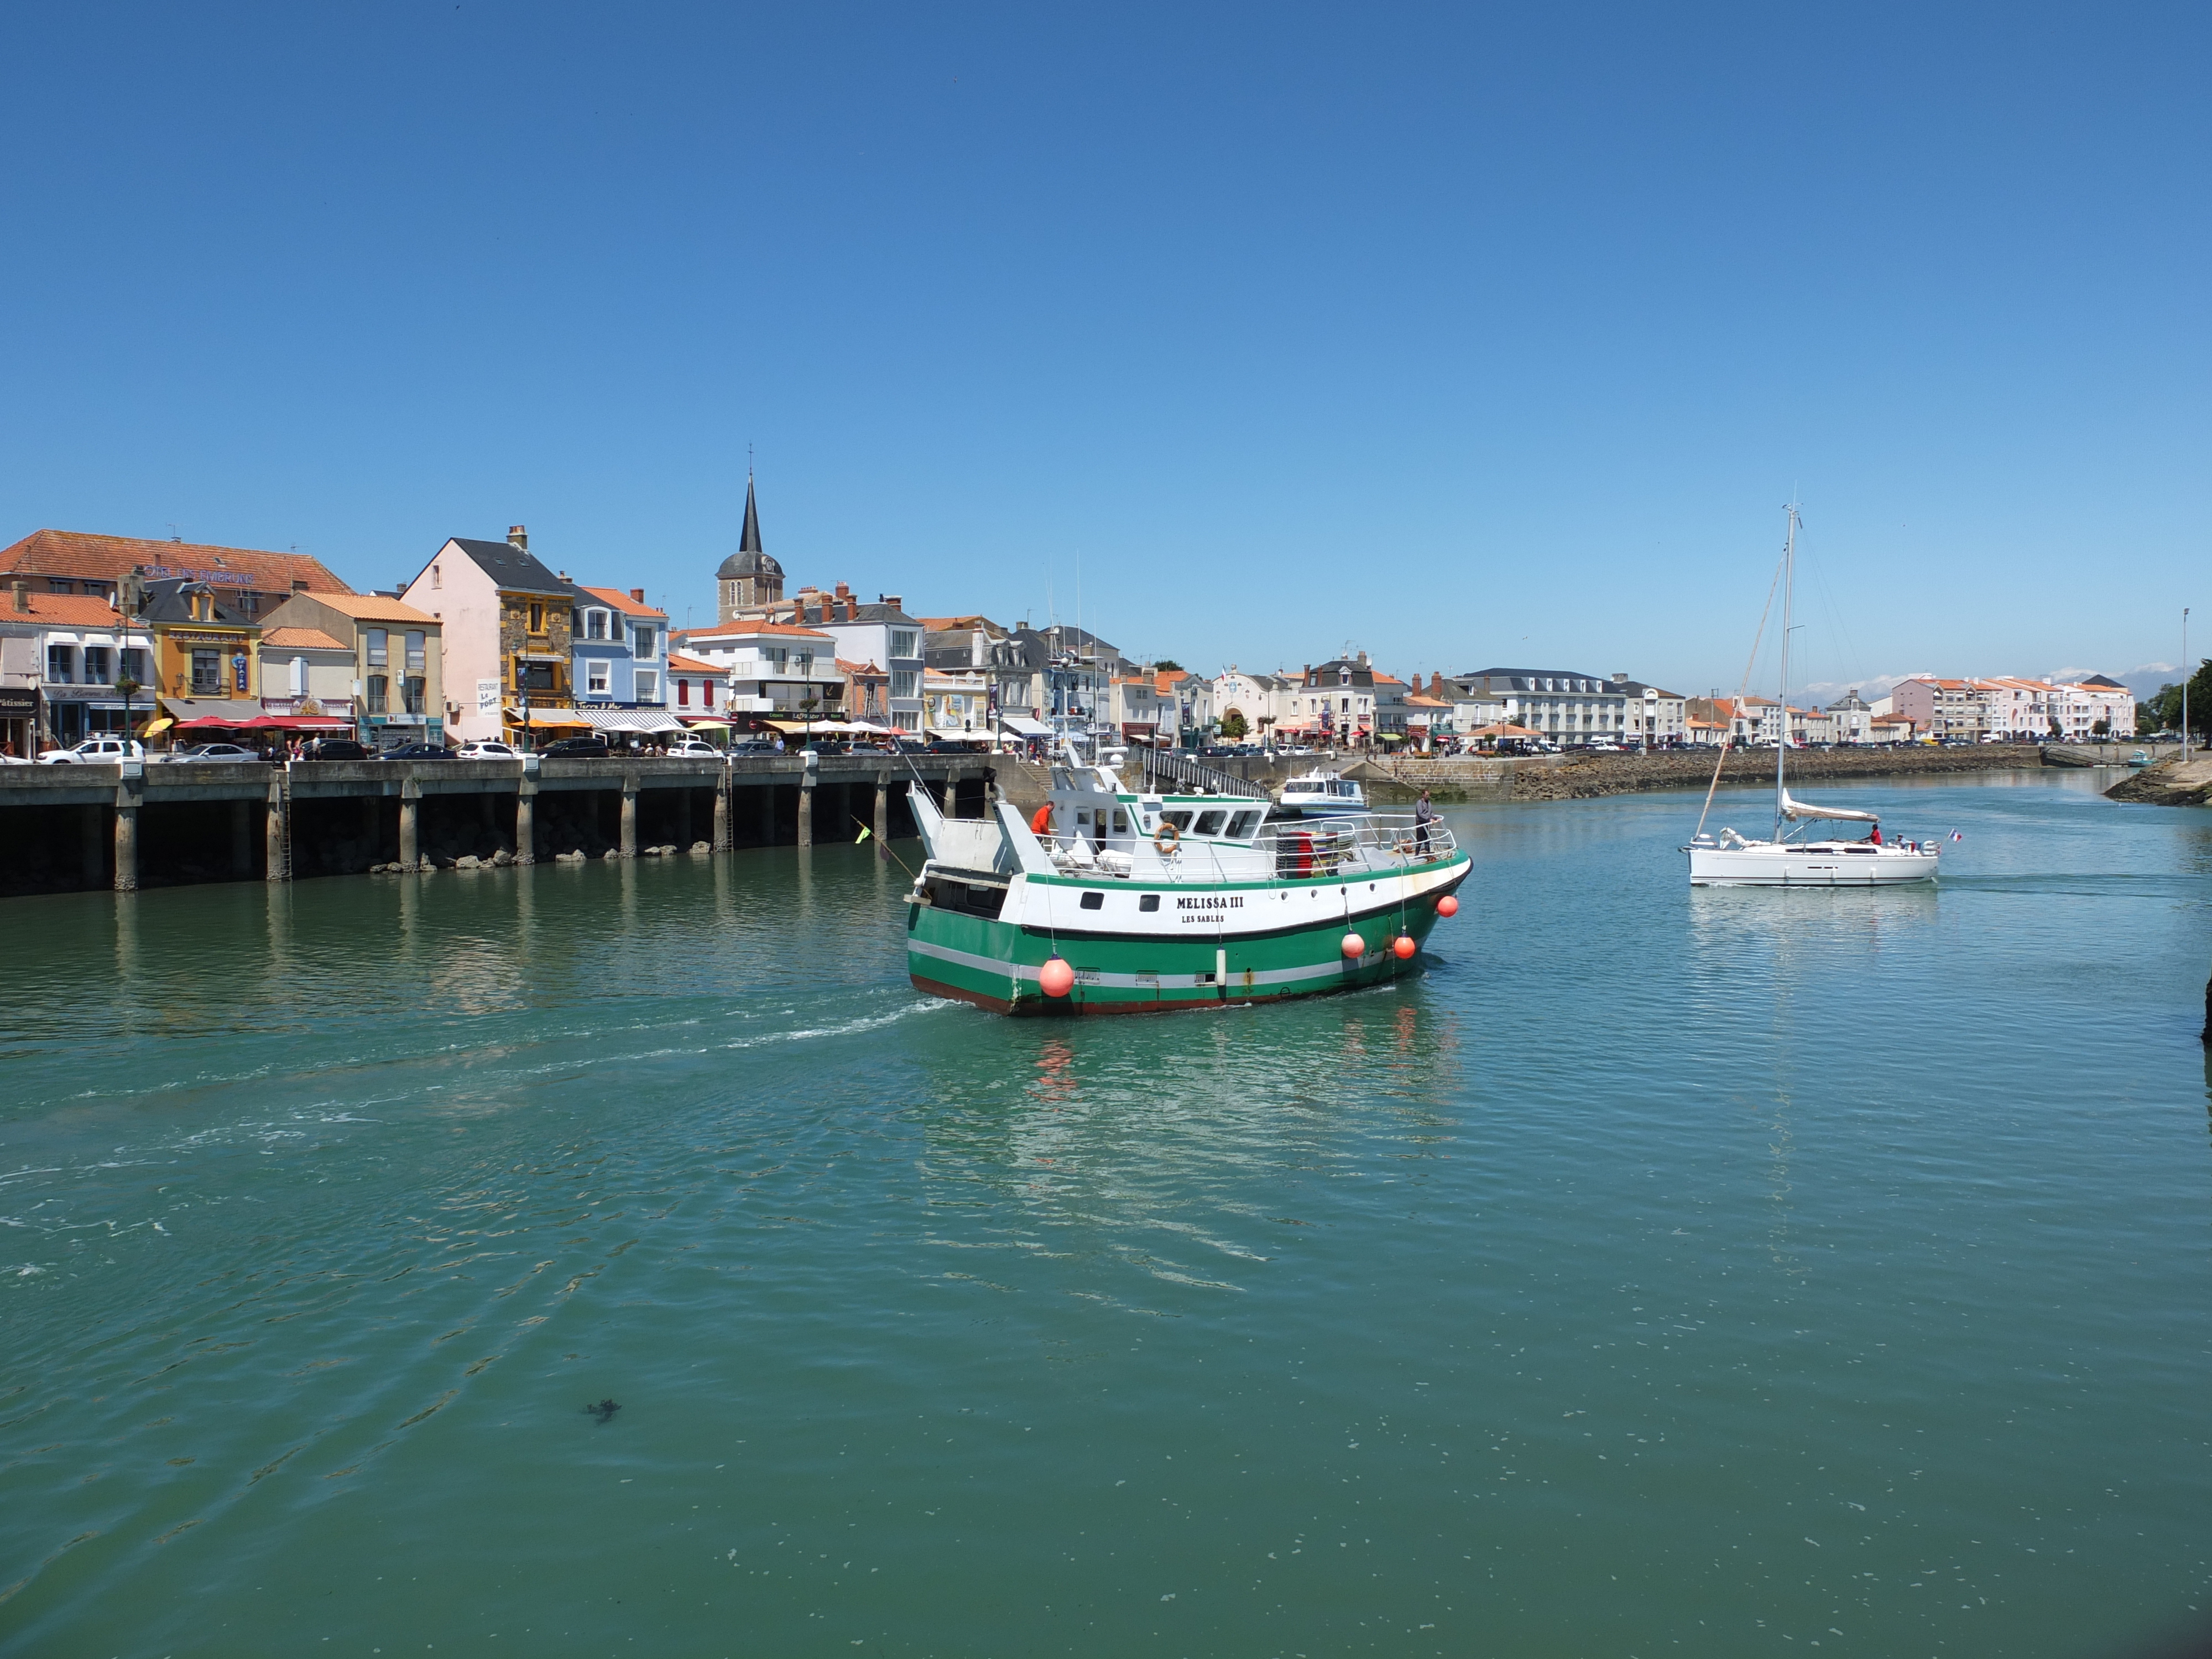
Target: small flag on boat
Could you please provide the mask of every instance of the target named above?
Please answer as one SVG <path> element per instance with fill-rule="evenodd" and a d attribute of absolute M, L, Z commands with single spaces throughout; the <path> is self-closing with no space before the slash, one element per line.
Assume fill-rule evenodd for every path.
<path fill-rule="evenodd" d="M 871 830 L 866 824 L 861 824 L 855 840 L 856 846 L 868 840 L 871 836 Z"/>
<path fill-rule="evenodd" d="M 1950 835 L 1949 839 L 1954 842 L 1962 841 L 1963 837 L 1961 833 L 1954 830 Z"/>

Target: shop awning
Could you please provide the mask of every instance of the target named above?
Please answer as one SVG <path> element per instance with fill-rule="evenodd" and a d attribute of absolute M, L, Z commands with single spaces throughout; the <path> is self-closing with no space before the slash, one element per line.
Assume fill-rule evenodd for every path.
<path fill-rule="evenodd" d="M 181 726 L 190 725 L 198 727 L 226 726 L 236 728 L 263 717 L 264 710 L 258 699 L 190 698 L 164 696 L 158 699 L 163 708 Z"/>
<path fill-rule="evenodd" d="M 817 719 L 811 721 L 784 720 L 769 720 L 763 721 L 763 725 L 785 734 L 836 736 L 872 732 L 878 729 L 830 719 Z"/>
<path fill-rule="evenodd" d="M 647 733 L 661 732 L 681 732 L 687 729 L 684 723 L 659 709 L 624 709 L 583 707 L 575 711 L 592 727 L 605 732 Z"/>
<path fill-rule="evenodd" d="M 999 716 L 1000 724 L 1008 731 L 1024 738 L 1049 738 L 1054 735 L 1051 728 L 1043 723 L 1030 717 L 1008 714 Z"/>
<path fill-rule="evenodd" d="M 732 722 L 718 716 L 702 715 L 687 715 L 682 717 L 693 730 L 732 730 Z"/>
<path fill-rule="evenodd" d="M 578 717 L 575 709 L 562 706 L 534 708 L 528 711 L 528 722 L 532 727 L 562 727 L 586 728 L 590 723 Z M 503 710 L 503 718 L 507 724 L 520 726 L 525 723 L 525 713 L 519 706 L 508 705 Z"/>

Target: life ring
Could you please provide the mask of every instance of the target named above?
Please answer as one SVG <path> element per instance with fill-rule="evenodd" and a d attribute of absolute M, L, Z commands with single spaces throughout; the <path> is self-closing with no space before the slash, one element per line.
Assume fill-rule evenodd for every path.
<path fill-rule="evenodd" d="M 1182 837 L 1180 829 L 1173 823 L 1164 818 L 1152 840 L 1157 852 L 1163 857 L 1169 856 L 1177 847 Z"/>

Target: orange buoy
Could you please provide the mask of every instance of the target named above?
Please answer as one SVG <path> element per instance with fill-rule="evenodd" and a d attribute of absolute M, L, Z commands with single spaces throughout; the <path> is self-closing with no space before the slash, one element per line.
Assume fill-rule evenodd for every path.
<path fill-rule="evenodd" d="M 1402 934 L 1395 940 L 1392 947 L 1395 955 L 1401 960 L 1410 959 L 1415 955 L 1419 948 L 1417 943 L 1411 936 Z"/>
<path fill-rule="evenodd" d="M 1358 959 L 1366 954 L 1366 946 L 1363 937 L 1355 932 L 1348 932 L 1343 938 L 1340 947 L 1343 956 L 1349 959 Z"/>
<path fill-rule="evenodd" d="M 1448 893 L 1437 900 L 1435 906 L 1436 912 L 1439 916 L 1448 918 L 1455 915 L 1460 904 L 1455 895 Z"/>
<path fill-rule="evenodd" d="M 1054 998 L 1066 997 L 1072 990 L 1075 979 L 1074 970 L 1066 960 L 1055 955 L 1040 968 L 1038 980 L 1040 988 L 1046 996 Z"/>

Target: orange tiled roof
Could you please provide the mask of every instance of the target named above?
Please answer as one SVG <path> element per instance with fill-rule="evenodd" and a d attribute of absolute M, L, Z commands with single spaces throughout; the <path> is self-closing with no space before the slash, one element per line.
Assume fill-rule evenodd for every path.
<path fill-rule="evenodd" d="M 283 626 L 270 630 L 263 635 L 260 642 L 263 646 L 285 649 L 348 650 L 343 643 L 319 629 L 299 626 Z"/>
<path fill-rule="evenodd" d="M 72 627 L 103 627 L 117 625 L 121 621 L 112 604 L 97 595 L 66 595 L 27 592 L 24 597 L 31 608 L 27 612 L 16 609 L 14 595 L 0 588 L 0 621 L 39 622 Z"/>
<path fill-rule="evenodd" d="M 668 669 L 678 672 L 720 675 L 728 672 L 726 665 L 717 665 L 671 651 L 666 659 Z"/>
<path fill-rule="evenodd" d="M 579 591 L 591 595 L 629 615 L 666 620 L 666 613 L 633 599 L 623 590 L 579 586 Z"/>
<path fill-rule="evenodd" d="M 439 619 L 395 598 L 378 594 L 359 595 L 348 592 L 313 592 L 314 599 L 359 622 L 400 622 L 436 626 Z"/>
<path fill-rule="evenodd" d="M 176 574 L 216 571 L 243 576 L 253 590 L 284 593 L 296 579 L 311 592 L 348 594 L 352 590 L 312 556 L 45 529 L 40 529 L 0 552 L 0 573 L 46 574 L 115 582 L 137 565 Z"/>
<path fill-rule="evenodd" d="M 703 640 L 745 637 L 759 635 L 798 636 L 827 640 L 835 637 L 818 629 L 790 624 L 747 621 L 734 621 L 714 627 L 693 629 L 686 636 L 689 641 L 695 643 Z"/>
<path fill-rule="evenodd" d="M 835 659 L 835 664 L 839 672 L 849 677 L 860 676 L 888 678 L 887 671 L 882 669 L 872 659 L 864 664 L 856 663 L 842 659 Z"/>

